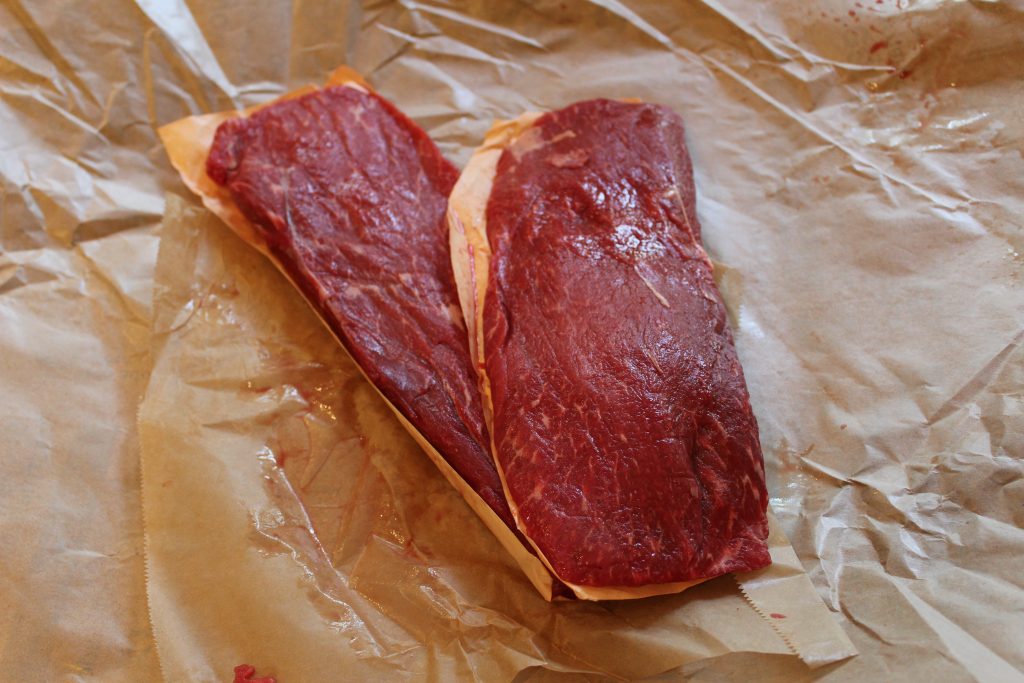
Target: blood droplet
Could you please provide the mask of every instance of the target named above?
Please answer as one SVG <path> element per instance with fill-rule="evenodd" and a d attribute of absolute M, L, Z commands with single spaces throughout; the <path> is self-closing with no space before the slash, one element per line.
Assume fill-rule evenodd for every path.
<path fill-rule="evenodd" d="M 247 664 L 240 664 L 234 668 L 234 679 L 233 683 L 277 683 L 275 678 L 271 677 L 252 678 L 256 675 L 255 667 Z"/>

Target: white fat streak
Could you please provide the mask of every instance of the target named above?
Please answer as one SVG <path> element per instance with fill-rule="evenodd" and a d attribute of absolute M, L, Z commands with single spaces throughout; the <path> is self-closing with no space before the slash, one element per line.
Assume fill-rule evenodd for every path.
<path fill-rule="evenodd" d="M 634 270 L 638 276 L 650 290 L 661 304 L 666 308 L 670 309 L 671 307 L 667 299 L 656 289 L 651 281 L 643 275 L 639 268 L 639 266 L 635 265 Z"/>

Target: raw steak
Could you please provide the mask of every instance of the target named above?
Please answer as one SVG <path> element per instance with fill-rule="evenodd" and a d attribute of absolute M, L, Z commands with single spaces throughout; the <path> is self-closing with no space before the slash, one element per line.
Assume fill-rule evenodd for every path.
<path fill-rule="evenodd" d="M 768 565 L 765 476 L 757 429 L 723 304 L 700 240 L 691 167 L 680 117 L 662 106 L 594 99 L 539 117 L 500 154 L 486 208 L 486 231 L 491 253 L 481 317 L 485 385 L 489 385 L 495 457 L 521 531 L 534 543 L 558 577 L 570 585 L 635 587 L 697 580 Z"/>
<path fill-rule="evenodd" d="M 207 174 L 226 189 L 243 213 L 262 233 L 269 250 L 329 325 L 371 381 L 514 533 L 518 535 L 489 449 L 475 373 L 468 354 L 466 336 L 453 278 L 444 219 L 448 195 L 458 174 L 423 131 L 383 98 L 353 87 L 330 87 L 268 106 L 247 117 L 228 120 L 219 127 L 207 160 Z"/>

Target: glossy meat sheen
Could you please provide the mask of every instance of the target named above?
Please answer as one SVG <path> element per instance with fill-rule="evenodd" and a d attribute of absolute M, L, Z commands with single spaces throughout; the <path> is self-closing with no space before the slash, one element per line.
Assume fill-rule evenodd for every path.
<path fill-rule="evenodd" d="M 599 100 L 583 102 L 542 117 L 501 155 L 487 210 L 487 231 L 493 254 L 483 315 L 485 367 L 491 384 L 496 455 L 524 533 L 535 542 L 561 580 L 586 586 L 635 586 L 692 580 L 767 566 L 767 498 L 758 432 L 722 302 L 700 241 L 691 168 L 680 118 L 664 107 Z"/>
<path fill-rule="evenodd" d="M 207 161 L 208 176 L 228 189 L 243 213 L 262 231 L 272 252 L 335 332 L 368 377 L 506 523 L 515 529 L 489 449 L 475 374 L 471 363 L 449 257 L 445 215 L 448 195 L 457 178 L 457 169 L 443 158 L 427 135 L 383 98 L 348 87 L 332 87 L 266 107 L 248 117 L 230 120 L 219 128 Z"/>

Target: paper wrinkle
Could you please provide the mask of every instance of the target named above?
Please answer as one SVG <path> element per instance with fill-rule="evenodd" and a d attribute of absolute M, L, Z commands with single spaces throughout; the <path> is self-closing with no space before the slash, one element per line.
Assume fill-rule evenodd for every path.
<path fill-rule="evenodd" d="M 927 618 L 941 640 L 946 644 L 953 656 L 963 664 L 974 664 L 980 680 L 1003 681 L 1007 683 L 1024 683 L 1024 673 L 1014 667 L 947 618 L 912 591 L 907 589 L 902 582 L 894 583 L 910 605 Z"/>
<path fill-rule="evenodd" d="M 225 94 L 236 108 L 240 108 L 239 91 L 228 79 L 187 4 L 182 0 L 133 0 L 139 9 L 163 32 L 172 45 L 193 69 L 213 83 Z"/>
<path fill-rule="evenodd" d="M 991 383 L 1008 358 L 1020 345 L 1024 338 L 1024 329 L 1022 329 L 993 358 L 974 374 L 966 384 L 945 402 L 931 415 L 927 419 L 926 423 L 929 427 L 966 407 L 968 402 Z"/>
<path fill-rule="evenodd" d="M 618 0 L 587 0 L 592 4 L 605 10 L 619 17 L 640 30 L 646 35 L 656 41 L 662 46 L 675 52 L 678 48 L 672 39 L 647 22 L 642 17 Z"/>
<path fill-rule="evenodd" d="M 744 20 L 738 13 L 726 7 L 720 2 L 713 0 L 702 0 L 703 4 L 714 10 L 719 15 L 758 43 L 776 59 L 786 63 L 784 68 L 789 69 L 794 66 L 793 61 L 801 58 L 812 66 L 822 65 L 834 67 L 840 70 L 872 72 L 888 70 L 884 65 L 867 64 L 839 61 L 822 56 L 803 47 L 783 34 L 770 31 L 763 27 Z M 805 80 L 812 80 L 811 75 L 807 74 Z"/>
<path fill-rule="evenodd" d="M 530 37 L 494 23 L 478 19 L 469 15 L 424 3 L 420 3 L 411 0 L 404 4 L 412 11 L 438 16 L 460 25 L 466 26 L 509 39 L 527 46 L 543 50 L 545 45 Z"/>
<path fill-rule="evenodd" d="M 48 59 L 62 77 L 71 82 L 80 93 L 97 105 L 97 102 L 79 76 L 79 70 L 73 67 L 64 56 L 63 51 L 55 46 L 48 37 L 46 32 L 34 18 L 23 2 L 13 0 L 8 3 L 8 7 L 17 22 L 23 26 L 37 49 L 42 52 L 44 57 Z"/>
<path fill-rule="evenodd" d="M 457 41 L 453 41 L 445 36 L 431 36 L 419 37 L 407 34 L 399 30 L 382 25 L 378 25 L 379 29 L 402 40 L 406 41 L 415 48 L 427 54 L 446 55 L 481 62 L 499 67 L 522 71 L 522 66 L 508 60 L 494 57 L 481 50 L 469 47 Z"/>
<path fill-rule="evenodd" d="M 137 234 L 129 231 L 121 232 L 109 239 L 79 243 L 75 249 L 88 264 L 91 271 L 114 292 L 125 311 L 138 323 L 148 327 L 152 318 L 152 292 L 149 265 L 155 262 L 159 239 L 151 230 Z M 134 270 L 124 263 L 122 259 L 139 259 Z"/>
<path fill-rule="evenodd" d="M 885 170 L 868 156 L 835 136 L 771 95 L 729 66 L 709 55 L 703 55 L 704 59 L 747 89 L 768 104 L 792 119 L 824 141 L 841 151 L 851 159 L 855 168 L 859 168 L 871 175 L 883 180 L 897 184 L 946 209 L 958 208 L 959 203 L 950 198 L 944 197 L 918 185 L 908 179 Z M 962 196 L 959 201 L 967 201 Z"/>

